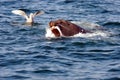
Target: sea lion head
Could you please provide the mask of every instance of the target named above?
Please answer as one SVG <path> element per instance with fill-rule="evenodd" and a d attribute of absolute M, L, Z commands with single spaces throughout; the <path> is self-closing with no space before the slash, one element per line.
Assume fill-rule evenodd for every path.
<path fill-rule="evenodd" d="M 79 33 L 87 33 L 88 31 L 73 23 L 69 21 L 61 19 L 53 21 L 51 21 L 49 23 L 49 27 L 54 35 L 57 37 L 66 36 L 72 36 Z"/>

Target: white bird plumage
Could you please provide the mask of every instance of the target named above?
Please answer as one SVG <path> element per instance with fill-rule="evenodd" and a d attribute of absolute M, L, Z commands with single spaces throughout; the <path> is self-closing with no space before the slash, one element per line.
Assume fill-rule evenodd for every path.
<path fill-rule="evenodd" d="M 26 23 L 30 23 L 30 24 L 34 22 L 34 20 L 33 20 L 35 16 L 37 16 L 45 13 L 42 11 L 38 11 L 34 13 L 30 13 L 28 16 L 24 11 L 20 10 L 13 10 L 12 13 L 23 16 L 26 20 Z"/>

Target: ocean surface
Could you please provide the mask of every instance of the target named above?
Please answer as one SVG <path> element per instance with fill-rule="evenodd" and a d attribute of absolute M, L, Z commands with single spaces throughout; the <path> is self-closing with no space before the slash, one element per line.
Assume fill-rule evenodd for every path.
<path fill-rule="evenodd" d="M 0 80 L 120 80 L 120 0 L 0 0 Z M 58 19 L 62 19 L 80 23 L 81 21 L 99 24 L 104 30 L 93 33 L 95 34 L 82 35 L 66 38 L 46 38 L 46 28 L 48 27 L 48 23 L 52 20 L 56 20 Z M 11 11 L 16 9 L 20 9 L 25 11 L 27 13 L 35 12 L 40 10 L 46 12 L 42 15 L 38 16 L 34 18 L 35 23 L 32 25 L 25 25 L 25 19 L 18 15 L 11 13 Z"/>

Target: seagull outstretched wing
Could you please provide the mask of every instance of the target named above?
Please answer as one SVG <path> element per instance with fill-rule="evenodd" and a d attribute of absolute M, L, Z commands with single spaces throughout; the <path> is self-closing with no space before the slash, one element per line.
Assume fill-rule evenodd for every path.
<path fill-rule="evenodd" d="M 20 10 L 13 10 L 12 13 L 23 16 L 24 17 L 27 19 L 28 19 L 28 17 L 26 13 L 24 11 Z"/>
<path fill-rule="evenodd" d="M 33 16 L 34 17 L 39 15 L 44 14 L 44 11 L 38 11 L 34 13 Z"/>

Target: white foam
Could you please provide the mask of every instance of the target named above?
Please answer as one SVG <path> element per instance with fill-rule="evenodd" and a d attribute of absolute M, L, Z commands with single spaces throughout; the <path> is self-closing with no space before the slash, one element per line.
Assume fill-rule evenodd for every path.
<path fill-rule="evenodd" d="M 48 38 L 55 38 L 55 36 L 50 29 L 51 28 L 46 28 L 46 32 L 45 37 Z"/>
<path fill-rule="evenodd" d="M 73 36 L 74 37 L 82 37 L 86 38 L 99 36 L 102 37 L 107 37 L 108 35 L 108 33 L 107 32 L 97 31 L 96 32 L 83 34 L 81 33 L 79 33 Z"/>

